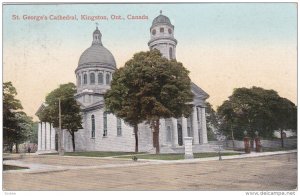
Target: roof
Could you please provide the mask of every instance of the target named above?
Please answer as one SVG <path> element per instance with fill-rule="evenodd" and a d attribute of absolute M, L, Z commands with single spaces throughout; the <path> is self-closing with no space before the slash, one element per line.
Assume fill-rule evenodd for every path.
<path fill-rule="evenodd" d="M 170 20 L 167 16 L 163 15 L 162 16 L 162 12 L 160 12 L 160 15 L 155 18 L 154 19 L 152 23 L 152 24 L 151 28 L 157 25 L 159 25 L 163 24 L 168 25 L 173 27 L 173 26 L 170 21 Z"/>
<path fill-rule="evenodd" d="M 192 81 L 191 89 L 193 93 L 194 93 L 196 97 L 202 97 L 203 99 L 207 99 L 209 96 L 206 92 L 194 83 Z"/>
<path fill-rule="evenodd" d="M 95 64 L 95 63 L 108 65 L 114 67 L 114 68 L 116 67 L 116 63 L 114 58 L 111 52 L 103 46 L 99 44 L 93 44 L 93 45 L 84 51 L 80 57 L 78 64 L 78 67 L 83 65 L 90 64 Z"/>

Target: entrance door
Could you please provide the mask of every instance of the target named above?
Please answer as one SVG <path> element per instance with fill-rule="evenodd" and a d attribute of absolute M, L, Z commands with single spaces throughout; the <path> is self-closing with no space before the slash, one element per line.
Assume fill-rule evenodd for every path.
<path fill-rule="evenodd" d="M 179 146 L 182 146 L 183 144 L 182 131 L 182 127 L 179 123 L 177 126 L 178 128 L 178 142 Z"/>

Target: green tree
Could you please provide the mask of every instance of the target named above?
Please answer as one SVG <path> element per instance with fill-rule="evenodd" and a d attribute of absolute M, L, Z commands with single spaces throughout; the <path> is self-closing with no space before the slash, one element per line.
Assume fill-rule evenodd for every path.
<path fill-rule="evenodd" d="M 145 121 L 150 124 L 150 126 L 153 131 L 153 145 L 156 149 L 156 153 L 160 153 L 159 144 L 159 118 L 165 118 L 187 116 L 191 113 L 193 107 L 187 103 L 192 103 L 193 97 L 191 90 L 191 82 L 188 76 L 189 71 L 183 67 L 183 65 L 175 60 L 169 60 L 163 57 L 159 51 L 155 49 L 148 52 L 140 52 L 134 55 L 133 58 L 126 62 L 125 66 L 117 70 L 114 74 L 111 88 L 105 96 L 106 105 L 109 110 L 136 128 L 138 123 Z"/>
<path fill-rule="evenodd" d="M 15 116 L 18 123 L 17 124 L 16 131 L 14 135 L 14 142 L 16 145 L 16 152 L 17 154 L 19 150 L 18 145 L 26 141 L 28 141 L 33 131 L 33 124 L 32 117 L 27 116 L 27 115 L 25 112 L 21 111 L 20 112 L 16 112 Z"/>
<path fill-rule="evenodd" d="M 37 122 L 33 122 L 32 127 L 30 131 L 28 141 L 31 143 L 37 144 L 38 142 L 38 129 L 39 123 Z"/>
<path fill-rule="evenodd" d="M 216 112 L 213 108 L 211 104 L 208 102 L 206 102 L 206 114 L 207 128 L 207 132 L 208 140 L 210 141 L 215 140 L 218 138 L 216 137 L 219 133 L 219 123 L 218 116 Z"/>
<path fill-rule="evenodd" d="M 80 113 L 80 106 L 75 99 L 74 95 L 76 92 L 76 87 L 73 83 L 61 84 L 58 89 L 56 89 L 49 93 L 46 98 L 46 107 L 43 111 L 39 116 L 40 120 L 52 123 L 55 128 L 59 127 L 59 98 L 61 101 L 61 111 L 62 129 L 66 129 L 70 134 L 72 138 L 72 143 L 73 151 L 75 151 L 75 133 L 78 129 L 82 129 L 82 117 Z"/>
<path fill-rule="evenodd" d="M 17 99 L 15 97 L 17 94 L 16 88 L 13 86 L 12 82 L 7 82 L 3 83 L 3 140 L 4 144 L 8 145 L 11 152 L 12 152 L 12 149 L 15 142 L 15 137 L 17 130 L 18 125 L 18 121 L 16 115 L 16 113 L 22 109 L 23 109 L 21 102 Z"/>
<path fill-rule="evenodd" d="M 253 87 L 251 88 L 238 88 L 234 90 L 232 95 L 219 107 L 217 111 L 221 122 L 220 129 L 225 135 L 234 139 L 242 139 L 244 130 L 251 137 L 255 137 L 255 131 L 258 131 L 260 136 L 267 138 L 272 138 L 275 129 L 295 129 L 297 122 L 296 123 L 297 110 L 296 106 L 290 101 L 279 96 L 277 92 L 273 90 L 268 90 L 258 87 Z"/>

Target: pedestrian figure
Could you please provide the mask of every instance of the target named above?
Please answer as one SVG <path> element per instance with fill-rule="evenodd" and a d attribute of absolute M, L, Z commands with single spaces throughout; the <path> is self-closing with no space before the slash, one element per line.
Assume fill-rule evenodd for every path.
<path fill-rule="evenodd" d="M 28 151 L 29 155 L 31 151 L 31 147 L 29 146 L 28 146 Z"/>

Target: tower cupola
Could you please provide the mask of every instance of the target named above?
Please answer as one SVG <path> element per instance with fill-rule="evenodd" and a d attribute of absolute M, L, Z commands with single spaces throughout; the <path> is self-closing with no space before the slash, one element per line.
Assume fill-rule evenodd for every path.
<path fill-rule="evenodd" d="M 154 49 L 158 49 L 162 54 L 162 55 L 170 60 L 172 59 L 176 59 L 176 49 L 177 41 L 174 37 L 174 27 L 171 23 L 170 19 L 166 16 L 162 14 L 162 11 L 160 11 L 160 15 L 159 15 L 153 20 L 152 25 L 150 28 L 150 40 L 148 43 L 150 50 Z"/>

